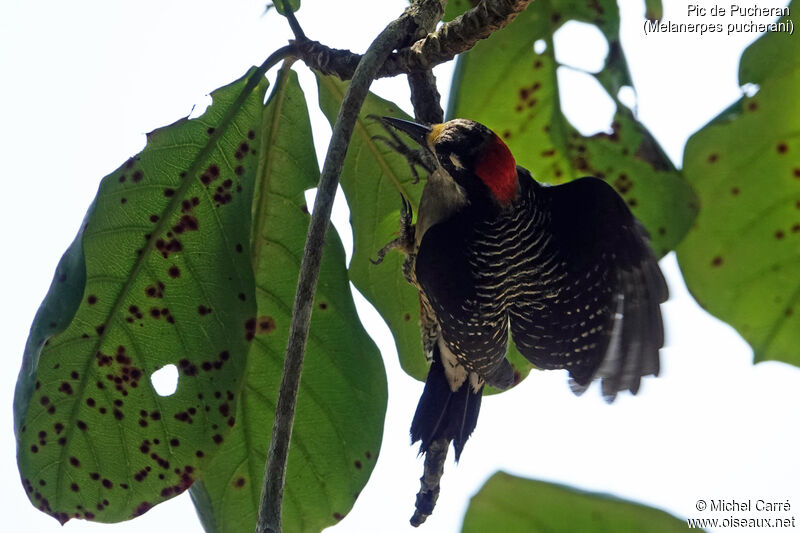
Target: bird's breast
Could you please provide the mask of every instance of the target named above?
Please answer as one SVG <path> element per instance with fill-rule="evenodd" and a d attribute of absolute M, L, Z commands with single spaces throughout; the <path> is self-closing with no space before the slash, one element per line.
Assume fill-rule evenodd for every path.
<path fill-rule="evenodd" d="M 452 178 L 443 168 L 439 167 L 430 175 L 423 190 L 419 205 L 415 236 L 416 246 L 419 247 L 423 237 L 429 228 L 448 219 L 465 207 L 468 203 L 465 191 Z"/>

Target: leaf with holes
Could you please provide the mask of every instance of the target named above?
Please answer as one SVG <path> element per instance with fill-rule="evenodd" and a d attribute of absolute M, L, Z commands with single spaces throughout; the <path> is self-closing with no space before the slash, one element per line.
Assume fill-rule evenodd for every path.
<path fill-rule="evenodd" d="M 351 210 L 351 219 L 354 235 L 354 250 L 349 270 L 350 278 L 363 295 L 375 306 L 389 326 L 393 334 L 402 368 L 415 379 L 424 380 L 427 373 L 427 363 L 422 351 L 419 323 L 419 301 L 416 290 L 406 282 L 401 269 L 404 256 L 398 252 L 390 252 L 379 266 L 370 261 L 382 247 L 397 236 L 400 217 L 401 195 L 409 199 L 414 207 L 418 205 L 425 179 L 415 185 L 407 160 L 385 144 L 387 132 L 372 116 L 391 116 L 409 119 L 397 106 L 370 93 L 363 107 L 350 144 L 341 177 L 341 184 Z M 330 77 L 318 76 L 320 106 L 332 125 L 336 118 L 347 84 Z M 513 348 L 508 356 L 518 375 L 517 382 L 529 373 L 531 365 Z"/>
<path fill-rule="evenodd" d="M 619 41 L 619 15 L 615 0 L 576 2 L 562 0 L 547 2 L 534 2 L 507 27 L 459 57 L 450 96 L 448 116 L 469 118 L 486 124 L 506 141 L 519 164 L 531 170 L 538 181 L 561 183 L 586 175 L 595 175 L 613 185 L 650 232 L 653 247 L 660 256 L 675 247 L 688 230 L 697 210 L 693 193 L 650 134 L 616 98 L 620 88 L 630 84 L 627 68 Z M 615 102 L 617 110 L 611 125 L 611 132 L 584 137 L 568 121 L 561 110 L 553 40 L 553 33 L 570 19 L 598 26 L 608 43 L 609 51 L 604 68 L 594 76 Z M 541 40 L 546 49 L 540 55 L 534 51 L 534 43 Z"/>
<path fill-rule="evenodd" d="M 800 216 L 800 116 L 797 112 L 797 96 L 800 92 L 800 50 L 787 34 L 776 32 L 766 34 L 744 51 L 740 66 L 740 84 L 758 84 L 759 91 L 754 96 L 745 96 L 690 138 L 685 151 L 684 173 L 696 189 L 702 207 L 694 227 L 678 249 L 678 259 L 688 287 L 699 303 L 712 314 L 732 325 L 754 347 L 755 361 L 778 360 L 800 366 Z M 795 26 L 800 20 L 795 13 L 800 9 L 794 1 L 790 6 Z"/>
<path fill-rule="evenodd" d="M 239 80 L 212 93 L 213 103 L 198 119 L 184 119 L 149 134 L 146 148 L 104 179 L 76 239 L 62 258 L 50 289 L 32 325 L 16 390 L 14 410 L 20 474 L 31 502 L 63 523 L 73 517 L 108 522 L 130 519 L 188 488 L 220 447 L 234 422 L 234 405 L 240 389 L 248 346 L 246 323 L 255 313 L 255 301 L 241 301 L 236 294 L 253 294 L 254 284 L 248 251 L 251 199 L 262 104 L 267 85 L 262 72 L 253 70 Z M 180 369 L 177 389 L 171 396 L 158 396 L 150 381 L 151 374 L 170 364 Z"/>
<path fill-rule="evenodd" d="M 294 72 L 287 69 L 280 73 L 265 110 L 262 124 L 254 208 L 252 251 L 256 281 L 257 318 L 252 324 L 246 386 L 242 394 L 235 429 L 191 492 L 206 531 L 253 531 L 255 523 L 299 270 L 309 219 L 303 191 L 316 186 L 319 175 L 306 103 Z M 366 333 L 357 317 L 346 273 L 344 251 L 335 229 L 331 227 L 326 239 L 291 442 L 283 508 L 283 531 L 318 531 L 337 522 L 349 511 L 372 471 L 380 448 L 387 398 L 386 377 L 379 351 Z"/>
<path fill-rule="evenodd" d="M 603 494 L 584 492 L 564 486 L 514 476 L 499 471 L 491 477 L 471 500 L 463 522 L 462 533 L 494 531 L 524 531 L 530 533 L 542 533 L 556 531 L 589 531 L 597 533 L 620 533 L 645 531 L 652 533 L 682 532 L 686 530 L 686 523 L 663 511 Z"/>

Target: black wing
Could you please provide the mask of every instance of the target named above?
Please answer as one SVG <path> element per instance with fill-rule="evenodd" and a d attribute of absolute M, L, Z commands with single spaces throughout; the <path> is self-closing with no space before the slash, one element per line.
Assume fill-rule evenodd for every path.
<path fill-rule="evenodd" d="M 636 393 L 642 376 L 659 373 L 659 348 L 663 346 L 664 336 L 659 304 L 668 298 L 667 286 L 649 244 L 646 231 L 613 188 L 597 178 L 583 178 L 561 186 L 532 188 L 536 208 L 547 210 L 547 221 L 541 229 L 552 235 L 547 247 L 528 271 L 547 288 L 546 296 L 533 299 L 520 298 L 510 307 L 512 337 L 521 353 L 534 364 L 543 368 L 566 368 L 570 372 L 572 389 L 577 393 L 583 392 L 593 379 L 601 378 L 604 397 L 611 401 L 618 391 L 627 390 Z"/>

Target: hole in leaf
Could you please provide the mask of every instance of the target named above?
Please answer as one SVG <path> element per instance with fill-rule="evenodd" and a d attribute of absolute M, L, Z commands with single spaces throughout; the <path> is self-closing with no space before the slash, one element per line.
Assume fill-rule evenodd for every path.
<path fill-rule="evenodd" d="M 741 86 L 742 93 L 747 97 L 751 98 L 757 94 L 760 90 L 760 86 L 756 84 L 751 83 L 747 83 Z"/>
<path fill-rule="evenodd" d="M 609 49 L 608 43 L 601 31 L 594 25 L 572 20 L 566 23 L 554 33 L 553 40 L 555 58 L 558 63 L 588 72 L 597 73 L 603 69 Z"/>
<path fill-rule="evenodd" d="M 589 136 L 603 132 L 612 133 L 611 125 L 616 109 L 615 103 L 595 78 L 588 74 L 564 67 L 558 67 L 557 72 L 559 94 L 563 113 L 572 125 L 584 136 Z"/>
<path fill-rule="evenodd" d="M 544 53 L 547 49 L 547 44 L 544 39 L 540 39 L 536 41 L 535 41 L 533 46 L 534 52 L 540 55 Z"/>
<path fill-rule="evenodd" d="M 625 85 L 620 88 L 617 94 L 617 99 L 624 105 L 631 110 L 635 110 L 637 101 L 637 96 L 635 91 L 632 86 Z"/>
<path fill-rule="evenodd" d="M 176 366 L 172 364 L 168 364 L 152 373 L 151 376 L 151 382 L 157 394 L 163 397 L 172 395 L 176 392 L 178 383 L 178 371 Z"/>

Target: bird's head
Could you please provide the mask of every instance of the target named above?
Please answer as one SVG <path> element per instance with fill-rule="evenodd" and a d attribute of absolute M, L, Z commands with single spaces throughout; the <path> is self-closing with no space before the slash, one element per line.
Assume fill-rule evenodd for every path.
<path fill-rule="evenodd" d="M 466 119 L 455 119 L 439 124 L 428 126 L 405 120 L 389 117 L 383 117 L 387 123 L 406 134 L 423 147 L 431 151 L 442 168 L 474 199 L 477 195 L 490 197 L 502 206 L 508 205 L 517 195 L 519 187 L 515 160 L 506 144 L 493 132 L 482 124 Z"/>

